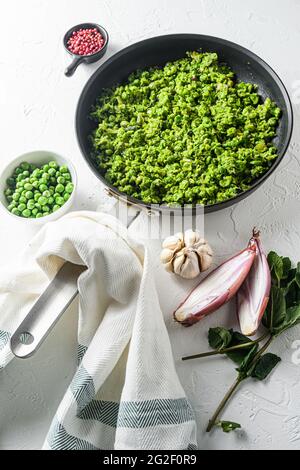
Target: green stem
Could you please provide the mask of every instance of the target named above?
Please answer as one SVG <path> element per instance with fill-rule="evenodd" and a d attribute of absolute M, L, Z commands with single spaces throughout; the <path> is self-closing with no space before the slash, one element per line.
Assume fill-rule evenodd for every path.
<path fill-rule="evenodd" d="M 216 410 L 212 417 L 209 421 L 206 431 L 206 432 L 210 432 L 215 425 L 218 418 L 221 413 L 225 407 L 227 403 L 239 386 L 240 384 L 244 379 L 243 379 L 238 376 L 238 377 L 226 394 Z"/>
<path fill-rule="evenodd" d="M 210 432 L 215 425 L 221 412 L 222 412 L 228 402 L 239 386 L 242 381 L 249 377 L 239 374 L 235 382 L 230 388 L 224 397 L 211 419 L 209 421 L 206 432 Z M 253 360 L 249 366 L 248 370 L 252 369 L 262 355 L 267 349 L 270 345 L 274 338 L 271 335 L 266 342 L 253 358 Z"/>
<path fill-rule="evenodd" d="M 247 343 L 244 343 L 234 346 L 218 350 L 212 351 L 207 352 L 194 355 L 182 357 L 182 361 L 191 360 L 189 359 L 203 358 L 216 355 L 225 354 L 228 352 L 246 348 L 252 346 L 252 345 L 260 342 L 266 338 L 269 334 L 270 333 L 266 333 L 257 339 Z"/>

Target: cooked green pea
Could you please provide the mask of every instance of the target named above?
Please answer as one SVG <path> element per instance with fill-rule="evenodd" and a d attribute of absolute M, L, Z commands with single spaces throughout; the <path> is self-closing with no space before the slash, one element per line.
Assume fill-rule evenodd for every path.
<path fill-rule="evenodd" d="M 53 206 L 53 211 L 55 211 L 59 210 L 61 206 L 60 206 L 56 204 L 56 205 Z"/>
<path fill-rule="evenodd" d="M 27 204 L 27 208 L 31 210 L 35 208 L 35 204 L 34 199 L 33 201 L 32 199 L 28 201 Z"/>
<path fill-rule="evenodd" d="M 70 173 L 65 173 L 64 176 L 65 181 L 71 181 L 71 177 Z"/>
<path fill-rule="evenodd" d="M 51 194 L 49 190 L 44 190 L 46 191 L 43 191 L 42 195 L 47 198 L 48 198 L 52 195 Z"/>
<path fill-rule="evenodd" d="M 39 189 L 40 192 L 42 193 L 47 190 L 48 190 L 48 186 L 45 184 L 40 184 Z"/>
<path fill-rule="evenodd" d="M 64 185 L 65 183 L 65 178 L 63 176 L 59 176 L 57 179 L 57 183 Z"/>
<path fill-rule="evenodd" d="M 63 173 L 68 173 L 69 171 L 67 167 L 68 166 L 63 165 L 59 167 L 59 169 L 60 173 L 65 174 Z"/>
<path fill-rule="evenodd" d="M 31 191 L 33 188 L 33 186 L 29 183 L 25 183 L 24 185 L 24 189 L 27 191 Z"/>
<path fill-rule="evenodd" d="M 19 216 L 21 215 L 21 212 L 16 208 L 14 208 L 11 210 L 12 214 Z"/>
<path fill-rule="evenodd" d="M 8 196 L 13 195 L 13 190 L 11 188 L 7 188 L 4 192 L 5 196 Z"/>
<path fill-rule="evenodd" d="M 63 197 L 65 202 L 68 200 L 69 200 L 69 199 L 71 195 L 70 193 L 64 193 Z"/>
<path fill-rule="evenodd" d="M 20 193 L 15 192 L 12 197 L 14 201 L 18 201 L 19 200 L 21 196 L 20 197 Z"/>
<path fill-rule="evenodd" d="M 45 212 L 50 212 L 50 208 L 47 204 L 42 206 L 42 211 Z"/>
<path fill-rule="evenodd" d="M 22 168 L 18 167 L 15 169 L 15 174 L 18 175 L 22 173 L 23 172 Z"/>
<path fill-rule="evenodd" d="M 33 197 L 34 196 L 32 191 L 27 191 L 25 194 L 26 199 L 32 199 Z"/>
<path fill-rule="evenodd" d="M 72 193 L 74 188 L 74 187 L 73 183 L 68 183 L 65 188 L 65 191 L 68 193 Z"/>
<path fill-rule="evenodd" d="M 64 203 L 65 202 L 63 197 L 61 196 L 57 196 L 55 199 L 56 204 L 60 206 L 62 206 Z"/>
<path fill-rule="evenodd" d="M 6 182 L 6 183 L 9 188 L 13 188 L 14 187 L 16 183 L 14 178 L 11 177 L 7 179 Z"/>
<path fill-rule="evenodd" d="M 45 173 L 48 172 L 50 167 L 49 168 L 49 164 L 45 164 L 43 167 L 43 169 Z"/>
<path fill-rule="evenodd" d="M 22 196 L 20 196 L 19 201 L 19 203 L 23 203 L 26 204 L 27 202 L 27 201 L 26 197 Z"/>
<path fill-rule="evenodd" d="M 45 196 L 40 196 L 38 200 L 38 203 L 42 206 L 46 205 L 47 203 L 47 198 L 43 197 Z"/>
<path fill-rule="evenodd" d="M 23 170 L 29 170 L 30 168 L 30 164 L 27 162 L 22 162 L 19 167 Z"/>
<path fill-rule="evenodd" d="M 38 213 L 38 209 L 37 208 L 33 208 L 32 211 L 31 210 L 33 216 L 35 217 Z"/>
<path fill-rule="evenodd" d="M 59 166 L 58 165 L 56 161 L 50 161 L 48 164 L 50 168 L 55 169 Z"/>
<path fill-rule="evenodd" d="M 28 209 L 24 209 L 22 212 L 22 214 L 24 217 L 29 218 L 31 215 L 31 211 Z"/>
<path fill-rule="evenodd" d="M 34 200 L 37 201 L 38 201 L 39 197 L 43 196 L 41 195 L 43 194 L 38 191 L 37 190 L 34 194 Z"/>
<path fill-rule="evenodd" d="M 39 211 L 36 215 L 36 218 L 39 218 L 44 216 L 46 214 L 44 214 L 40 212 Z"/>
<path fill-rule="evenodd" d="M 52 167 L 50 169 L 49 167 L 48 174 L 51 176 L 55 176 L 56 172 L 56 169 Z"/>
<path fill-rule="evenodd" d="M 20 212 L 21 212 L 26 209 L 26 204 L 24 203 L 20 203 L 17 207 Z"/>
<path fill-rule="evenodd" d="M 58 184 L 55 189 L 57 193 L 61 193 L 64 192 L 65 189 L 63 185 L 62 184 Z"/>
<path fill-rule="evenodd" d="M 9 207 L 7 207 L 9 211 L 13 211 L 11 210 L 16 207 L 16 203 L 17 202 L 13 201 L 7 206 Z"/>
<path fill-rule="evenodd" d="M 42 206 L 38 203 L 36 201 L 35 206 L 35 208 L 39 209 L 37 210 L 40 211 L 42 210 Z"/>

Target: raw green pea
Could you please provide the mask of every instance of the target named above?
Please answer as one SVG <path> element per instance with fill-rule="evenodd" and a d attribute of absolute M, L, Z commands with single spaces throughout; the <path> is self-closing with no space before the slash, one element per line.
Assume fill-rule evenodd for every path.
<path fill-rule="evenodd" d="M 8 196 L 13 195 L 13 190 L 9 188 L 7 188 L 4 192 L 5 196 Z"/>
<path fill-rule="evenodd" d="M 50 161 L 48 164 L 50 168 L 56 169 L 58 166 L 57 162 L 55 161 Z"/>
<path fill-rule="evenodd" d="M 17 216 L 20 216 L 21 215 L 20 211 L 16 208 L 15 207 L 11 210 L 12 214 L 13 214 Z"/>
<path fill-rule="evenodd" d="M 22 168 L 18 167 L 15 169 L 15 174 L 18 175 L 22 173 L 23 172 Z"/>
<path fill-rule="evenodd" d="M 40 178 L 40 182 L 39 180 L 41 186 L 43 183 L 43 185 L 47 185 L 48 182 L 46 182 L 48 181 L 43 178 Z"/>
<path fill-rule="evenodd" d="M 49 191 L 51 194 L 53 196 L 55 192 L 55 190 L 54 186 L 50 186 L 49 189 Z"/>
<path fill-rule="evenodd" d="M 22 215 L 27 218 L 29 218 L 31 215 L 31 211 L 28 209 L 26 209 L 22 211 Z"/>
<path fill-rule="evenodd" d="M 32 176 L 35 177 L 39 176 L 40 172 L 41 171 L 37 168 L 32 172 Z"/>
<path fill-rule="evenodd" d="M 33 198 L 33 196 L 34 196 L 32 191 L 27 191 L 25 195 L 26 199 L 28 199 L 28 200 Z"/>
<path fill-rule="evenodd" d="M 56 180 L 55 176 L 52 176 L 50 179 L 50 183 L 54 185 L 56 184 Z"/>
<path fill-rule="evenodd" d="M 16 203 L 17 202 L 13 201 L 7 206 L 9 207 L 7 207 L 9 211 L 12 211 L 13 208 L 16 207 Z"/>
<path fill-rule="evenodd" d="M 37 210 L 40 211 L 42 210 L 42 206 L 38 203 L 36 201 L 35 206 L 35 208 L 39 209 Z"/>
<path fill-rule="evenodd" d="M 27 208 L 31 210 L 35 208 L 35 204 L 34 199 L 33 201 L 32 199 L 28 201 L 27 204 Z"/>
<path fill-rule="evenodd" d="M 42 205 L 42 211 L 44 212 L 48 212 L 49 214 L 50 210 L 50 207 L 48 205 L 44 205 L 43 207 Z"/>
<path fill-rule="evenodd" d="M 44 190 L 42 194 L 44 197 L 49 198 L 51 195 L 50 191 L 48 190 Z"/>
<path fill-rule="evenodd" d="M 57 205 L 54 205 L 52 209 L 54 211 L 52 212 L 59 210 L 60 208 L 60 206 L 56 204 Z"/>
<path fill-rule="evenodd" d="M 32 183 L 33 188 L 37 189 L 39 186 L 39 181 L 38 180 L 34 180 Z"/>
<path fill-rule="evenodd" d="M 73 183 L 68 183 L 65 188 L 65 191 L 68 193 L 72 193 L 74 188 L 74 187 Z"/>
<path fill-rule="evenodd" d="M 43 206 L 47 204 L 47 198 L 43 197 L 45 196 L 40 196 L 42 197 L 39 197 L 38 202 L 41 206 Z"/>
<path fill-rule="evenodd" d="M 37 208 L 33 208 L 32 211 L 31 210 L 33 216 L 35 217 L 38 213 L 38 209 Z"/>
<path fill-rule="evenodd" d="M 6 182 L 6 183 L 9 188 L 13 188 L 15 185 L 15 179 L 11 177 L 7 179 Z"/>
<path fill-rule="evenodd" d="M 42 175 L 42 178 L 46 180 L 47 182 L 50 178 L 50 175 L 48 173 L 44 172 Z"/>
<path fill-rule="evenodd" d="M 30 181 L 31 180 L 27 177 L 25 177 L 23 181 L 24 181 L 24 186 L 25 184 L 25 183 L 29 183 Z"/>
<path fill-rule="evenodd" d="M 39 211 L 36 215 L 36 218 L 39 218 L 44 216 L 44 214 L 40 212 Z"/>
<path fill-rule="evenodd" d="M 26 204 L 27 202 L 27 201 L 26 197 L 22 196 L 20 196 L 19 201 L 19 203 L 23 203 Z"/>
<path fill-rule="evenodd" d="M 65 201 L 63 197 L 59 196 L 55 198 L 55 201 L 57 205 L 61 206 L 63 205 Z"/>
<path fill-rule="evenodd" d="M 29 170 L 30 168 L 30 164 L 27 162 L 23 162 L 20 164 L 20 168 L 23 170 Z"/>
<path fill-rule="evenodd" d="M 20 193 L 15 192 L 12 197 L 14 201 L 18 201 L 20 198 Z"/>
<path fill-rule="evenodd" d="M 17 207 L 17 209 L 21 212 L 26 209 L 26 204 L 24 203 L 20 203 Z"/>
<path fill-rule="evenodd" d="M 42 193 L 47 190 L 48 190 L 48 186 L 45 184 L 40 184 L 39 189 L 41 193 Z"/>
<path fill-rule="evenodd" d="M 50 167 L 48 171 L 48 174 L 51 176 L 55 176 L 56 172 L 56 169 L 52 167 Z"/>
<path fill-rule="evenodd" d="M 50 164 L 46 164 L 41 168 L 45 171 L 43 172 L 48 172 L 49 168 L 50 168 L 49 165 Z"/>
<path fill-rule="evenodd" d="M 65 183 L 65 178 L 63 176 L 59 176 L 57 179 L 57 183 L 62 184 L 64 185 Z"/>
<path fill-rule="evenodd" d="M 50 212 L 45 212 L 44 211 L 43 216 L 47 216 L 50 215 Z"/>
<path fill-rule="evenodd" d="M 64 193 L 63 197 L 65 202 L 68 201 L 71 195 L 70 193 Z"/>
<path fill-rule="evenodd" d="M 54 199 L 51 195 L 49 198 L 48 196 L 48 204 L 51 205 L 54 203 Z"/>
<path fill-rule="evenodd" d="M 30 163 L 30 171 L 32 172 L 36 169 L 36 165 L 32 163 L 31 165 Z"/>
<path fill-rule="evenodd" d="M 61 193 L 64 192 L 65 189 L 63 185 L 62 184 L 58 184 L 55 189 L 57 193 Z"/>
<path fill-rule="evenodd" d="M 71 181 L 71 177 L 70 173 L 66 173 L 65 172 L 64 177 L 66 181 Z"/>
<path fill-rule="evenodd" d="M 22 172 L 22 176 L 25 178 L 28 178 L 30 176 L 30 172 L 27 170 L 26 170 Z"/>
<path fill-rule="evenodd" d="M 6 196 L 7 203 L 8 202 L 12 202 L 13 200 L 12 196 Z"/>
<path fill-rule="evenodd" d="M 68 173 L 69 171 L 66 165 L 62 165 L 59 169 L 60 173 L 65 174 L 63 173 Z"/>
<path fill-rule="evenodd" d="M 34 200 L 37 202 L 39 198 L 42 194 L 40 192 L 36 191 L 34 194 Z"/>
<path fill-rule="evenodd" d="M 27 191 L 31 191 L 33 188 L 31 184 L 29 183 L 25 183 L 24 185 L 24 189 Z"/>

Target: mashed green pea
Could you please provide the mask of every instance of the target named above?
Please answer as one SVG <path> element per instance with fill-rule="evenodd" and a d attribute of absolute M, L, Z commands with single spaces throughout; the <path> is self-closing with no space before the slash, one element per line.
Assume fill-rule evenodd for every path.
<path fill-rule="evenodd" d="M 281 110 L 268 97 L 263 101 L 258 94 L 256 84 L 235 81 L 234 73 L 228 66 L 220 64 L 216 53 L 189 52 L 185 58 L 167 64 L 163 67 L 140 71 L 130 75 L 128 82 L 102 94 L 93 109 L 91 116 L 97 123 L 97 127 L 91 137 L 94 158 L 101 172 L 107 180 L 121 191 L 148 203 L 179 204 L 211 204 L 228 199 L 249 188 L 254 181 L 268 170 L 277 155 L 272 140 L 275 136 Z"/>

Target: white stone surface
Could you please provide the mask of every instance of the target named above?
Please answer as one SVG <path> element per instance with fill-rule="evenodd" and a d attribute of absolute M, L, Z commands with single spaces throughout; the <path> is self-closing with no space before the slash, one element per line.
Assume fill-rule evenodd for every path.
<path fill-rule="evenodd" d="M 63 72 L 69 59 L 62 48 L 62 36 L 71 25 L 86 21 L 100 22 L 108 29 L 111 39 L 108 56 L 132 42 L 155 35 L 179 32 L 195 32 L 219 36 L 239 43 L 249 48 L 265 59 L 279 74 L 294 97 L 295 127 L 290 150 L 273 176 L 254 194 L 238 205 L 205 217 L 205 234 L 215 250 L 215 265 L 244 246 L 254 225 L 261 229 L 266 250 L 274 249 L 296 260 L 300 259 L 300 139 L 299 124 L 300 106 L 297 102 L 296 88 L 300 83 L 299 45 L 300 41 L 300 2 L 296 0 L 253 0 L 247 3 L 236 0 L 153 0 L 149 2 L 144 0 L 50 0 L 10 0 L 1 7 L 0 102 L 1 149 L 0 168 L 19 154 L 35 149 L 52 149 L 72 159 L 78 169 L 79 183 L 75 208 L 93 210 L 106 201 L 101 184 L 90 172 L 80 155 L 74 132 L 74 113 L 78 97 L 86 81 L 98 65 L 80 66 L 73 78 L 65 78 Z M 158 263 L 159 242 L 149 243 L 152 251 L 160 300 L 167 322 L 180 377 L 197 415 L 199 445 L 201 449 L 300 449 L 300 366 L 292 363 L 292 342 L 300 337 L 300 328 L 296 328 L 274 343 L 273 350 L 282 356 L 282 361 L 270 379 L 262 383 L 246 382 L 224 413 L 224 418 L 240 421 L 244 430 L 227 435 L 217 431 L 208 436 L 204 431 L 207 420 L 235 375 L 233 366 L 224 358 L 180 363 L 179 358 L 183 355 L 207 349 L 206 333 L 210 326 L 222 324 L 235 326 L 234 305 L 230 305 L 188 330 L 172 323 L 171 313 L 193 282 L 182 283 L 164 272 Z M 16 360 L 0 374 L 0 449 L 40 449 L 51 420 L 76 367 L 76 306 L 72 306 L 37 354 L 29 361 Z M 8 263 L 25 247 L 36 230 L 0 214 L 0 264 Z M 138 231 L 137 224 L 132 230 Z"/>

